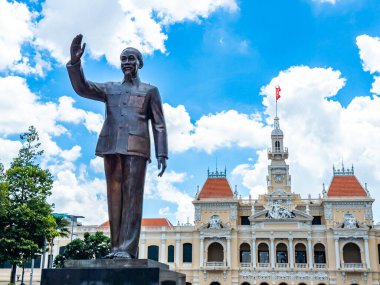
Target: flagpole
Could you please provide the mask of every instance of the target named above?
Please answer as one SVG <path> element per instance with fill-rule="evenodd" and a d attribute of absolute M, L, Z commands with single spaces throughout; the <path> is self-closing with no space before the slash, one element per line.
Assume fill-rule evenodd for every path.
<path fill-rule="evenodd" d="M 277 98 L 277 94 L 275 100 L 276 98 L 276 118 L 277 116 L 277 100 L 278 102 Z"/>

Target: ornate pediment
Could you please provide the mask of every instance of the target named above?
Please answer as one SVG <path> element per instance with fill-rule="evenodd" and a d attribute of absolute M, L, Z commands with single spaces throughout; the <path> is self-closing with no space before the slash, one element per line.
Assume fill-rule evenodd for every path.
<path fill-rule="evenodd" d="M 355 230 L 356 229 L 369 229 L 369 226 L 364 222 L 358 222 L 354 216 L 354 215 L 348 213 L 344 215 L 343 220 L 342 222 L 337 222 L 334 224 L 334 228 L 337 229 Z"/>
<path fill-rule="evenodd" d="M 207 223 L 201 225 L 199 229 L 204 236 L 211 237 L 220 237 L 224 236 L 229 235 L 231 231 L 231 226 L 227 223 L 223 223 L 219 215 L 212 215 Z"/>
<path fill-rule="evenodd" d="M 312 216 L 302 211 L 294 209 L 291 211 L 281 211 L 280 208 L 279 213 L 271 211 L 271 209 L 268 209 L 257 212 L 249 218 L 253 222 L 268 222 L 272 221 L 287 222 L 310 222 L 314 219 L 313 218 Z"/>

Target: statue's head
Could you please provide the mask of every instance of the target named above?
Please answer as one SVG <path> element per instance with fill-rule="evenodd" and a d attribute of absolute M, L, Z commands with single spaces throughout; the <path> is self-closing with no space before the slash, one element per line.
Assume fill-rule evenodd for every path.
<path fill-rule="evenodd" d="M 143 66 L 143 62 L 142 55 L 140 51 L 134 48 L 130 47 L 124 49 L 121 54 L 120 56 L 121 64 L 121 68 L 125 76 L 129 76 L 133 77 L 137 75 L 138 71 L 139 68 L 140 70 Z"/>

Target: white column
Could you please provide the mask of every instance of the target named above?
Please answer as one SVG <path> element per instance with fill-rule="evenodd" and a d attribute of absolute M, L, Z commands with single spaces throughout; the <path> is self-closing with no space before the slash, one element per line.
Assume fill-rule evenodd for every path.
<path fill-rule="evenodd" d="M 227 266 L 229 266 L 230 268 L 231 264 L 231 251 L 230 246 L 231 238 L 229 237 L 227 237 Z"/>
<path fill-rule="evenodd" d="M 336 269 L 339 269 L 340 267 L 340 257 L 339 253 L 340 255 L 339 250 L 339 237 L 334 237 L 335 243 L 335 249 L 336 265 Z"/>
<path fill-rule="evenodd" d="M 176 237 L 176 242 L 175 255 L 176 257 L 175 262 L 178 267 L 180 263 L 180 234 L 177 234 Z"/>
<path fill-rule="evenodd" d="M 165 257 L 166 250 L 165 249 L 165 243 L 166 237 L 165 233 L 162 233 L 161 240 L 160 257 L 160 262 L 164 263 L 166 262 Z"/>
<path fill-rule="evenodd" d="M 253 236 L 252 239 L 251 257 L 252 266 L 255 270 L 256 266 L 256 262 L 257 264 L 256 257 L 256 237 Z"/>
<path fill-rule="evenodd" d="M 369 252 L 368 237 L 364 237 L 364 243 L 365 251 L 366 267 L 368 270 L 370 267 L 370 259 Z"/>
<path fill-rule="evenodd" d="M 312 256 L 313 258 L 312 249 L 312 237 L 309 235 L 307 239 L 308 239 L 308 257 L 309 269 L 312 270 L 313 268 L 313 260 Z"/>
<path fill-rule="evenodd" d="M 274 237 L 270 237 L 270 256 L 271 268 L 274 269 L 275 267 L 275 256 L 274 241 Z"/>
<path fill-rule="evenodd" d="M 294 269 L 294 256 L 293 241 L 293 237 L 289 236 L 291 237 L 288 237 L 289 245 L 289 258 L 290 256 L 289 260 L 291 270 L 293 267 Z"/>
<path fill-rule="evenodd" d="M 203 267 L 204 265 L 204 237 L 201 237 L 200 240 L 200 258 L 199 263 L 200 267 Z"/>
<path fill-rule="evenodd" d="M 144 259 L 146 258 L 145 249 L 145 241 L 146 243 L 145 239 L 141 239 L 140 241 L 139 256 L 140 259 Z"/>

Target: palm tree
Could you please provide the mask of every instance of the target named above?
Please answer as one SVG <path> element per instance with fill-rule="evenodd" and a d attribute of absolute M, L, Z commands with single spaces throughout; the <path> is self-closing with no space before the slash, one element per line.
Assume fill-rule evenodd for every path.
<path fill-rule="evenodd" d="M 57 237 L 69 237 L 70 231 L 69 227 L 70 225 L 70 221 L 68 220 L 63 216 L 55 216 L 54 214 L 55 224 L 55 225 L 50 234 L 48 239 L 50 250 L 50 255 L 52 255 L 52 250 L 54 243 L 54 239 Z M 51 268 L 52 261 L 51 259 L 48 265 L 48 268 Z"/>

